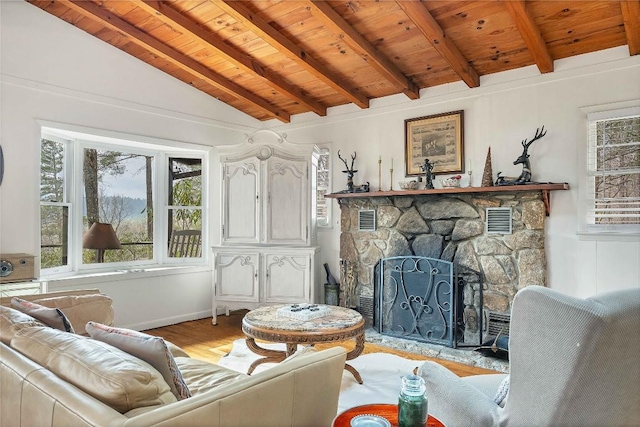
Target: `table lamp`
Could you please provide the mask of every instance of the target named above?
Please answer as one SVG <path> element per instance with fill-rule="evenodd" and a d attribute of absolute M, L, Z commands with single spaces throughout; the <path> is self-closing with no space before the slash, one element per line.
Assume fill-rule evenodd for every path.
<path fill-rule="evenodd" d="M 104 262 L 104 252 L 108 249 L 120 249 L 121 245 L 111 224 L 105 223 L 94 222 L 83 237 L 83 248 L 97 250 L 96 262 L 100 263 Z"/>

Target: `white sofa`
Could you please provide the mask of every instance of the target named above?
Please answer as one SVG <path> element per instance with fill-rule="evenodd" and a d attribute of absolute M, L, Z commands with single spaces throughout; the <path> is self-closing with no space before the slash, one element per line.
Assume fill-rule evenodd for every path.
<path fill-rule="evenodd" d="M 107 344 L 40 325 L 37 321 L 16 320 L 16 313 L 4 308 L 1 315 L 0 372 L 0 423 L 2 427 L 25 426 L 187 426 L 277 426 L 329 426 L 336 413 L 340 386 L 346 355 L 345 349 L 339 347 L 321 351 L 307 351 L 260 373 L 249 376 L 209 363 L 190 358 L 177 347 L 169 345 L 182 375 L 192 394 L 189 398 L 177 401 L 160 373 L 150 365 Z M 147 402 L 136 408 L 137 392 L 125 391 L 126 399 L 117 396 L 100 396 L 102 390 L 142 378 Z M 102 318 L 78 318 L 76 313 L 101 311 L 81 309 L 68 318 L 76 330 L 89 320 L 108 324 L 110 319 L 103 309 Z M 39 300 L 55 297 L 76 297 L 99 291 L 93 290 L 34 295 L 24 299 Z M 122 362 L 109 370 L 107 359 L 106 353 L 122 358 Z M 106 403 L 110 398 L 122 404 L 118 410 Z M 66 348 L 74 348 L 73 355 L 66 352 Z M 0 304 L 5 306 L 10 302 L 5 299 Z M 74 308 L 62 309 L 73 313 Z M 26 357 L 18 349 L 32 356 Z"/>

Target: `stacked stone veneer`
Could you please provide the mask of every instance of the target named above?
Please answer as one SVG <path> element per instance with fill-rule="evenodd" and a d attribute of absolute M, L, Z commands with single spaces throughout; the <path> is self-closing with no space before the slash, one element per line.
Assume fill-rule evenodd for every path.
<path fill-rule="evenodd" d="M 517 291 L 527 285 L 546 285 L 546 262 L 544 244 L 545 205 L 540 191 L 517 191 L 519 192 L 445 194 L 441 195 L 413 195 L 385 197 L 341 198 L 341 223 L 340 256 L 343 263 L 341 278 L 343 285 L 351 282 L 351 288 L 355 289 L 355 300 L 361 296 L 374 296 L 373 271 L 376 264 L 381 258 L 412 255 L 444 259 L 480 272 L 484 275 L 483 289 L 484 309 L 506 313 L 510 311 L 512 299 Z M 485 212 L 486 207 L 512 207 L 513 234 L 485 234 Z M 358 231 L 358 212 L 361 208 L 376 210 L 377 230 L 372 232 Z"/>

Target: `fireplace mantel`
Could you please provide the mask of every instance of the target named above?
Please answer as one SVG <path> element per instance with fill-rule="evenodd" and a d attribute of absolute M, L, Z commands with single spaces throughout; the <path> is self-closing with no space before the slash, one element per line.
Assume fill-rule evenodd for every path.
<path fill-rule="evenodd" d="M 545 184 L 533 184 L 506 186 L 476 187 L 462 187 L 429 189 L 405 190 L 376 191 L 372 192 L 334 193 L 325 195 L 326 198 L 334 198 L 339 200 L 343 198 L 360 198 L 383 197 L 429 195 L 449 194 L 470 193 L 503 192 L 503 193 L 514 192 L 541 191 L 546 210 L 546 215 L 549 216 L 550 212 L 550 203 L 549 192 L 556 190 L 569 190 L 569 183 L 547 183 Z"/>

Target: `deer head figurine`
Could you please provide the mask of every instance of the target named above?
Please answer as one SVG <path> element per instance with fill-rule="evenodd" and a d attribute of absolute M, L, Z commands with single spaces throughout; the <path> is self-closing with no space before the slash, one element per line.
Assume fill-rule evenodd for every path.
<path fill-rule="evenodd" d="M 351 166 L 349 166 L 346 160 L 340 156 L 340 150 L 338 150 L 338 156 L 341 161 L 345 164 L 346 170 L 341 171 L 347 174 L 347 192 L 354 192 L 353 177 L 357 170 L 354 170 L 354 162 L 357 155 L 356 151 L 351 157 L 352 161 L 351 162 Z"/>
<path fill-rule="evenodd" d="M 529 160 L 528 147 L 535 141 L 545 136 L 544 125 L 541 129 L 537 128 L 533 139 L 527 143 L 526 139 L 521 142 L 523 147 L 523 152 L 513 163 L 514 165 L 521 164 L 523 165 L 523 170 L 519 177 L 515 178 L 510 178 L 502 177 L 499 171 L 495 185 L 516 185 L 529 183 L 531 179 L 531 168 Z"/>

